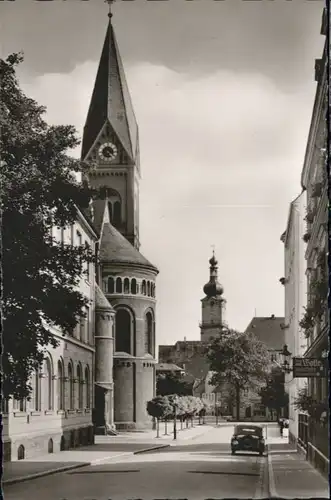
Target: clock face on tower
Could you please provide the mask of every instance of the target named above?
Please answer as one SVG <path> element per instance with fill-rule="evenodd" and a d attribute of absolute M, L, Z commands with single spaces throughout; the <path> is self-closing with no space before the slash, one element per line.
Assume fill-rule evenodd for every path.
<path fill-rule="evenodd" d="M 117 155 L 117 149 L 115 145 L 109 142 L 103 143 L 100 147 L 98 152 L 100 157 L 103 161 L 109 162 L 115 159 Z"/>

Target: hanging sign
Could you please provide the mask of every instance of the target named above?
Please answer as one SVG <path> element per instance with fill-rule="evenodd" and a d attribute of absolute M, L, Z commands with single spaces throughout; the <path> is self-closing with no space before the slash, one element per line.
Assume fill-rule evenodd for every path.
<path fill-rule="evenodd" d="M 317 377 L 315 378 L 325 377 L 327 376 L 328 368 L 328 360 L 324 358 L 325 359 L 317 358 L 307 358 L 304 357 L 300 358 L 293 358 L 293 377 L 296 378 Z"/>

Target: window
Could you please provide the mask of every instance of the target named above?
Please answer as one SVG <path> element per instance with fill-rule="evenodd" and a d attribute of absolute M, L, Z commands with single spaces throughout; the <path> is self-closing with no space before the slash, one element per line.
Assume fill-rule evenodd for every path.
<path fill-rule="evenodd" d="M 73 247 L 74 243 L 74 224 L 72 224 L 70 228 L 70 236 L 71 244 Z"/>
<path fill-rule="evenodd" d="M 115 292 L 115 288 L 114 279 L 113 277 L 109 277 L 108 280 L 108 293 L 113 294 Z"/>
<path fill-rule="evenodd" d="M 77 241 L 78 246 L 82 246 L 82 236 L 80 232 L 78 231 L 76 231 Z"/>
<path fill-rule="evenodd" d="M 86 395 L 85 393 L 86 401 L 86 408 L 90 408 L 90 382 L 89 369 L 87 366 L 85 369 L 85 389 Z"/>
<path fill-rule="evenodd" d="M 86 313 L 85 324 L 84 341 L 87 343 L 89 343 L 90 325 L 90 309 L 87 305 L 86 308 Z"/>
<path fill-rule="evenodd" d="M 146 281 L 144 280 L 143 279 L 141 287 L 141 291 L 142 295 L 146 295 Z"/>
<path fill-rule="evenodd" d="M 150 296 L 151 294 L 151 285 L 149 281 L 147 283 L 147 295 Z"/>
<path fill-rule="evenodd" d="M 69 407 L 70 409 L 74 409 L 74 381 L 73 374 L 72 365 L 73 364 L 69 363 L 68 368 L 69 387 Z"/>
<path fill-rule="evenodd" d="M 130 291 L 130 283 L 128 278 L 125 278 L 124 281 L 124 293 L 129 293 Z"/>
<path fill-rule="evenodd" d="M 80 327 L 79 334 L 79 338 L 81 342 L 83 342 L 85 338 L 85 318 L 81 316 L 79 326 Z"/>
<path fill-rule="evenodd" d="M 86 279 L 89 283 L 90 279 L 90 262 L 86 261 Z M 89 247 L 89 243 L 86 241 L 85 240 L 85 244 L 88 248 Z"/>
<path fill-rule="evenodd" d="M 40 373 L 39 369 L 35 372 L 34 377 L 34 388 L 33 386 L 34 392 L 34 406 L 36 411 L 40 411 L 41 409 L 40 392 Z"/>
<path fill-rule="evenodd" d="M 53 406 L 52 401 L 53 397 L 52 384 L 53 386 L 52 375 L 51 362 L 49 358 L 46 358 L 46 359 L 44 363 L 44 376 L 43 381 L 44 391 L 43 391 L 45 398 L 44 405 L 44 409 L 48 410 L 52 410 Z"/>
<path fill-rule="evenodd" d="M 64 244 L 65 228 L 63 227 L 61 227 L 60 232 L 61 243 L 62 245 Z"/>
<path fill-rule="evenodd" d="M 111 202 L 108 202 L 108 203 L 109 219 L 111 223 L 113 219 L 113 207 Z"/>
<path fill-rule="evenodd" d="M 116 293 L 122 293 L 122 280 L 121 278 L 117 278 L 116 281 Z"/>
<path fill-rule="evenodd" d="M 115 324 L 115 348 L 117 352 L 125 352 L 131 355 L 131 315 L 127 310 L 123 309 L 118 309 L 116 313 Z"/>
<path fill-rule="evenodd" d="M 61 361 L 58 361 L 57 378 L 57 406 L 58 410 L 64 410 L 64 378 L 63 365 Z"/>
<path fill-rule="evenodd" d="M 153 318 L 151 312 L 148 312 L 145 317 L 145 352 L 150 354 L 153 355 Z"/>
<path fill-rule="evenodd" d="M 131 281 L 131 294 L 136 294 L 137 290 L 137 282 L 135 278 L 134 277 Z"/>
<path fill-rule="evenodd" d="M 82 378 L 82 374 L 80 365 L 78 365 L 77 368 L 77 374 L 78 392 L 78 408 L 81 409 L 83 408 L 83 386 L 82 382 L 83 382 Z"/>
<path fill-rule="evenodd" d="M 117 200 L 114 204 L 113 216 L 113 220 L 114 224 L 119 225 L 121 222 L 121 203 L 118 201 Z"/>

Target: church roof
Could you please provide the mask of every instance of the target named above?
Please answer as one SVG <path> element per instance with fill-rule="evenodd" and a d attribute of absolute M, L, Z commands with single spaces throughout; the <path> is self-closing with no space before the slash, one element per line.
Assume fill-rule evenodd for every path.
<path fill-rule="evenodd" d="M 285 342 L 284 317 L 276 317 L 273 315 L 269 317 L 253 317 L 250 323 L 246 329 L 246 332 L 253 333 L 261 342 L 265 343 L 269 350 L 282 350 Z"/>
<path fill-rule="evenodd" d="M 111 311 L 115 310 L 113 308 L 105 296 L 100 287 L 96 284 L 95 287 L 95 301 L 96 309 L 106 309 L 110 311 Z"/>
<path fill-rule="evenodd" d="M 158 272 L 157 268 L 148 261 L 119 231 L 106 220 L 103 225 L 100 244 L 99 256 L 102 261 L 109 263 L 132 264 L 152 269 L 154 272 Z"/>
<path fill-rule="evenodd" d="M 98 69 L 89 109 L 83 135 L 82 148 L 82 160 L 86 157 L 97 138 L 98 135 L 106 122 L 108 121 L 115 132 L 124 149 L 134 162 L 138 153 L 138 129 L 121 59 L 114 32 L 111 22 L 109 21 Z"/>
<path fill-rule="evenodd" d="M 156 370 L 159 371 L 172 372 L 181 371 L 182 373 L 183 369 L 177 365 L 173 363 L 157 363 L 156 366 Z"/>

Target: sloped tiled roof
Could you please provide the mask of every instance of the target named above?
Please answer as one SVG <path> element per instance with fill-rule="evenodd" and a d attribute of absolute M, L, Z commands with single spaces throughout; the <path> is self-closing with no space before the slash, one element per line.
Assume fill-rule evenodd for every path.
<path fill-rule="evenodd" d="M 285 343 L 285 331 L 282 327 L 284 324 L 284 317 L 274 317 L 253 317 L 250 323 L 246 329 L 246 332 L 253 333 L 259 340 L 267 345 L 268 349 L 273 350 L 281 350 Z"/>
<path fill-rule="evenodd" d="M 101 237 L 99 254 L 101 261 L 109 263 L 114 263 L 133 264 L 143 266 L 153 270 L 153 271 L 158 272 L 157 268 L 150 263 L 127 239 L 108 222 L 104 222 Z"/>
<path fill-rule="evenodd" d="M 93 145 L 101 129 L 107 121 L 110 123 L 122 145 L 132 160 L 134 161 L 137 151 L 138 129 L 127 85 L 123 67 L 114 32 L 111 22 L 109 22 L 103 47 L 91 100 L 83 135 L 82 148 L 82 160 L 86 157 L 90 149 Z"/>
<path fill-rule="evenodd" d="M 110 311 L 111 311 L 115 310 L 113 308 L 105 296 L 100 287 L 96 284 L 95 287 L 95 301 L 96 309 L 106 309 Z"/>

